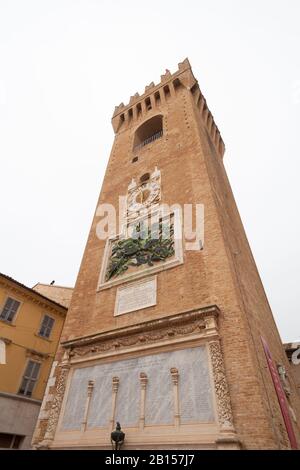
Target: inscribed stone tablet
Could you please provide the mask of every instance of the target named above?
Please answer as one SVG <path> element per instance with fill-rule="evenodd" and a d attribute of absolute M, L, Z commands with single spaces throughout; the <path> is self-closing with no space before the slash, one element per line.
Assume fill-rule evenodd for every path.
<path fill-rule="evenodd" d="M 141 394 L 140 373 L 146 374 L 148 379 L 146 388 L 145 421 L 146 426 L 174 424 L 174 397 L 172 380 L 170 369 L 177 368 L 179 375 L 179 396 L 180 418 L 182 424 L 205 422 L 213 422 L 215 419 L 213 403 L 211 382 L 209 372 L 207 350 L 204 346 L 161 353 L 121 360 L 109 363 L 79 368 L 74 371 L 68 396 L 61 430 L 79 430 L 83 420 L 89 380 L 93 380 L 95 384 L 90 404 L 87 428 L 107 427 L 111 416 L 112 402 L 112 383 L 113 377 L 118 377 L 119 385 L 116 400 L 115 421 L 120 421 L 123 427 L 138 426 L 140 410 L 140 400 Z"/>
<path fill-rule="evenodd" d="M 115 310 L 115 315 L 118 315 L 141 309 L 152 306 L 156 304 L 156 276 L 151 278 L 129 284 L 129 285 L 118 288 L 116 297 Z"/>

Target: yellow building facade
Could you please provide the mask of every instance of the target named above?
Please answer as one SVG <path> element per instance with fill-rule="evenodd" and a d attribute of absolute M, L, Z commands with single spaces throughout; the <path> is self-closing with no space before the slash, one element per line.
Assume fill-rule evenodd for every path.
<path fill-rule="evenodd" d="M 67 310 L 67 307 L 22 284 L 3 274 L 0 274 L 0 448 L 30 448 L 30 443 L 46 387 L 51 368 L 59 341 Z"/>

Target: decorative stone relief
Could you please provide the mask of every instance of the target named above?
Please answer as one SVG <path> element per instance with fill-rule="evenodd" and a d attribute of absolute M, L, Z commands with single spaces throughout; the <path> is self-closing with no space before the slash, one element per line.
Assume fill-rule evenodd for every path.
<path fill-rule="evenodd" d="M 87 426 L 87 420 L 88 418 L 90 405 L 95 383 L 94 380 L 89 380 L 88 383 L 87 390 L 86 405 L 85 403 L 84 417 L 82 423 L 82 430 L 85 431 Z"/>
<path fill-rule="evenodd" d="M 149 274 L 178 265 L 183 263 L 182 230 L 180 212 L 176 208 L 174 212 L 162 214 L 159 209 L 154 214 L 149 214 L 127 225 L 123 234 L 107 239 L 99 281 L 98 289 L 105 289 L 125 281 L 126 280 L 136 279 Z"/>
<path fill-rule="evenodd" d="M 173 387 L 173 392 L 174 418 L 175 426 L 179 428 L 180 420 L 180 406 L 179 389 L 178 385 L 179 381 L 179 373 L 177 368 L 172 366 L 170 370 Z"/>
<path fill-rule="evenodd" d="M 142 175 L 140 185 L 133 179 L 129 185 L 125 208 L 119 234 L 108 238 L 104 252 L 98 286 L 98 290 L 106 289 L 125 281 L 139 278 L 151 273 L 172 267 L 183 263 L 182 228 L 181 211 L 177 208 L 170 212 L 166 206 L 160 204 L 161 198 L 161 179 L 160 172 L 156 167 L 154 172 Z"/>
<path fill-rule="evenodd" d="M 215 391 L 217 399 L 218 413 L 219 422 L 221 426 L 228 427 L 233 427 L 233 420 L 230 399 L 229 391 L 227 382 L 225 374 L 223 359 L 220 342 L 219 340 L 209 342 L 209 347 L 213 371 L 214 380 L 215 384 Z"/>
<path fill-rule="evenodd" d="M 133 232 L 131 237 L 123 239 L 118 239 L 113 242 L 111 248 L 111 252 L 107 268 L 105 280 L 108 281 L 112 278 L 118 276 L 126 271 L 130 267 L 138 267 L 142 265 L 151 266 L 158 262 L 163 261 L 174 255 L 174 224 L 168 225 L 160 219 L 158 223 L 148 226 L 148 220 L 139 221 L 133 228 Z M 168 231 L 168 235 L 164 234 Z"/>
<path fill-rule="evenodd" d="M 277 368 L 279 375 L 282 387 L 286 396 L 289 409 L 291 415 L 295 423 L 296 421 L 297 423 L 297 417 L 295 412 L 291 404 L 291 397 L 292 391 L 289 377 L 286 371 L 286 370 L 285 366 L 281 364 L 277 364 Z"/>
<path fill-rule="evenodd" d="M 151 331 L 140 334 L 135 334 L 107 341 L 102 341 L 98 344 L 94 342 L 92 345 L 79 347 L 75 347 L 72 352 L 72 356 L 73 358 L 96 354 L 100 352 L 105 352 L 141 344 L 148 344 L 163 340 L 203 331 L 205 327 L 203 320 L 199 320 L 187 325 L 173 326 L 160 329 L 159 331 Z"/>
<path fill-rule="evenodd" d="M 140 393 L 140 412 L 139 425 L 140 429 L 143 429 L 145 424 L 145 409 L 146 395 L 146 391 L 148 380 L 147 374 L 143 372 L 141 372 L 139 377 L 140 379 L 140 388 L 141 386 Z"/>
<path fill-rule="evenodd" d="M 198 309 L 188 310 L 179 314 L 171 315 L 164 318 L 143 322 L 142 324 L 129 326 L 124 328 L 107 333 L 101 333 L 87 339 L 73 340 L 67 341 L 62 344 L 66 351 L 66 356 L 71 359 L 71 363 L 77 362 L 82 357 L 87 358 L 104 353 L 118 351 L 133 346 L 139 346 L 143 347 L 144 344 L 154 344 L 159 341 L 168 340 L 180 340 L 183 336 L 187 336 L 187 340 L 190 335 L 209 339 L 218 335 L 217 322 L 217 318 L 219 314 L 219 310 L 217 306 L 213 305 Z"/>
<path fill-rule="evenodd" d="M 284 366 L 285 365 L 279 364 L 278 363 L 277 367 L 281 382 L 282 386 L 287 398 L 289 398 L 291 394 L 291 388 L 289 379 Z"/>
<path fill-rule="evenodd" d="M 44 439 L 47 441 L 52 439 L 53 441 L 58 421 L 65 390 L 67 378 L 69 372 L 69 368 L 70 368 L 69 364 L 63 364 L 58 368 L 60 369 L 58 375 L 57 379 L 57 383 L 52 405 L 49 416 L 48 421 L 47 428 Z"/>
<path fill-rule="evenodd" d="M 136 219 L 147 212 L 151 208 L 155 205 L 158 204 L 161 198 L 161 179 L 160 172 L 156 167 L 153 173 L 149 176 L 149 180 L 138 185 L 134 179 L 131 182 L 128 187 L 127 204 L 127 209 L 126 216 L 128 220 L 132 220 Z"/>

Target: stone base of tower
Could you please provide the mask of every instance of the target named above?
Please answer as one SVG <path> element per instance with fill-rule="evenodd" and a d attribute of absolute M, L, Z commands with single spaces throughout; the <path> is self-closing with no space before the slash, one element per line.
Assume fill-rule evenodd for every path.
<path fill-rule="evenodd" d="M 240 444 L 234 432 L 229 393 L 224 368 L 218 329 L 219 307 L 209 306 L 179 314 L 64 343 L 65 355 L 58 367 L 55 396 L 49 415 L 47 428 L 43 440 L 35 446 L 39 449 L 111 449 L 110 434 L 119 420 L 125 435 L 124 449 L 240 449 Z"/>

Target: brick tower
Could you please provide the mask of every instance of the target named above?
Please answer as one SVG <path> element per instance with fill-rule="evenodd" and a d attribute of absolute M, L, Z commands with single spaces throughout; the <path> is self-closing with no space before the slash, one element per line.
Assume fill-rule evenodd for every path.
<path fill-rule="evenodd" d="M 129 104 L 116 107 L 112 120 L 115 139 L 64 329 L 61 342 L 42 406 L 33 442 L 39 448 L 61 449 L 66 448 L 111 449 L 110 434 L 118 420 L 125 434 L 123 449 L 281 449 L 296 447 L 299 442 L 299 401 L 279 335 L 243 228 L 223 164 L 224 143 L 186 58 L 174 74 L 166 71 L 158 85 L 151 83 L 142 95 L 136 94 L 130 98 Z"/>

